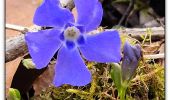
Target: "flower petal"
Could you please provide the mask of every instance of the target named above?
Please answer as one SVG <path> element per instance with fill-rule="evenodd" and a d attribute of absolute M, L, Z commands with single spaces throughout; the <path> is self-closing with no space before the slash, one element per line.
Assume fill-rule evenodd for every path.
<path fill-rule="evenodd" d="M 74 0 L 75 6 L 77 10 L 78 16 L 76 23 L 77 21 L 77 24 L 84 25 L 88 24 L 89 22 L 89 20 L 90 22 L 93 15 L 93 13 L 95 10 L 96 2 L 97 4 L 98 0 Z"/>
<path fill-rule="evenodd" d="M 38 7 L 35 13 L 33 22 L 38 25 L 40 26 L 59 27 L 63 27 L 66 23 L 71 22 L 75 21 L 74 20 L 74 17 L 73 16 L 69 10 L 65 8 L 62 8 L 59 4 L 59 0 L 44 0 L 42 4 Z"/>
<path fill-rule="evenodd" d="M 89 35 L 86 37 L 86 41 L 85 44 L 80 46 L 80 50 L 84 56 L 87 60 L 99 62 L 103 63 L 110 62 L 119 62 L 121 58 L 120 49 L 121 43 L 119 35 L 117 31 L 107 31 L 94 35 Z"/>
<path fill-rule="evenodd" d="M 103 12 L 102 6 L 100 2 L 97 2 L 97 3 L 93 12 L 93 16 L 91 18 L 90 24 L 89 22 L 86 26 L 86 32 L 88 32 L 93 30 L 97 28 L 100 24 L 102 20 Z"/>
<path fill-rule="evenodd" d="M 70 50 L 64 47 L 63 47 L 59 50 L 58 55 L 58 57 L 55 70 L 55 75 L 54 80 L 53 82 L 55 86 L 59 86 L 63 84 L 70 84 L 74 86 L 83 86 L 87 84 L 91 81 L 91 75 L 83 61 L 78 50 L 79 49 L 76 49 Z"/>
<path fill-rule="evenodd" d="M 33 32 L 28 32 L 25 36 L 25 40 L 27 44 L 29 52 L 31 56 L 33 61 L 35 64 L 37 69 L 40 69 L 47 66 L 47 65 L 50 61 L 51 59 L 59 48 L 61 44 L 59 38 L 58 34 L 61 32 L 58 30 L 43 30 L 45 31 Z M 54 34 L 55 32 L 55 36 Z"/>

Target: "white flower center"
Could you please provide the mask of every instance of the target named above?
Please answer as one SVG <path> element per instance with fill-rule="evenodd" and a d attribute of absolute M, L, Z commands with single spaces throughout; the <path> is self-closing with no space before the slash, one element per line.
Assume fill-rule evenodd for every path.
<path fill-rule="evenodd" d="M 68 27 L 64 32 L 64 36 L 66 40 L 70 40 L 73 41 L 77 39 L 79 37 L 80 33 L 79 29 L 78 29 L 74 26 L 72 27 Z"/>

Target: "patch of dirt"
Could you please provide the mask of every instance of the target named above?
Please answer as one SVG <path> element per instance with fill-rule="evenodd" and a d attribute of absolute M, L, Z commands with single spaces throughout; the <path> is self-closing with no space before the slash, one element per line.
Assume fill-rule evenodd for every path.
<path fill-rule="evenodd" d="M 29 27 L 29 26 L 33 25 L 32 21 L 35 10 L 37 8 L 38 4 L 38 0 L 6 0 L 6 23 L 11 24 L 13 24 L 25 26 Z M 6 38 L 8 38 L 12 36 L 15 36 L 19 34 L 19 32 L 17 32 L 10 30 L 6 30 Z"/>

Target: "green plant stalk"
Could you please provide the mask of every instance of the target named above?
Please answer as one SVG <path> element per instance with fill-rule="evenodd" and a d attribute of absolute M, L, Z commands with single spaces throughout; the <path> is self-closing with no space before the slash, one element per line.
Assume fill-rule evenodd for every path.
<path fill-rule="evenodd" d="M 126 97 L 125 99 L 126 95 L 126 91 L 128 86 L 129 86 L 127 81 L 124 81 L 121 86 L 120 91 L 119 89 L 119 94 L 120 100 L 126 100 Z"/>
<path fill-rule="evenodd" d="M 122 86 L 120 94 L 120 100 L 125 100 L 126 92 L 127 87 L 126 86 Z"/>

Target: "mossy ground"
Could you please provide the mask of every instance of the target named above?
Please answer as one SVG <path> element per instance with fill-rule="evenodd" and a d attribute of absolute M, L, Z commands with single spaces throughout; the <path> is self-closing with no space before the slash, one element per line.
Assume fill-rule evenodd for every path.
<path fill-rule="evenodd" d="M 79 87 L 74 87 L 69 85 L 65 85 L 56 89 L 54 86 L 50 86 L 50 87 L 42 91 L 40 95 L 36 96 L 33 97 L 32 100 L 117 100 L 119 99 L 117 90 L 110 76 L 111 67 L 110 64 L 98 63 L 90 62 L 86 61 L 86 63 L 93 76 L 93 79 L 91 83 L 85 86 Z M 148 59 L 142 58 L 136 71 L 131 81 L 130 85 L 127 89 L 126 94 L 126 99 L 129 100 L 164 100 L 165 98 L 165 93 L 164 78 L 165 80 L 164 73 L 164 64 L 160 62 L 164 61 L 161 59 L 155 59 L 157 60 L 152 59 Z M 133 44 L 137 43 L 135 39 L 128 39 L 126 36 L 126 40 Z M 142 44 L 148 43 L 148 40 L 147 42 L 145 38 L 144 41 L 139 42 Z M 122 44 L 123 46 L 125 36 L 122 37 Z"/>
<path fill-rule="evenodd" d="M 55 88 L 54 86 L 51 86 L 45 90 L 43 90 L 41 94 L 36 97 L 34 97 L 31 99 L 38 100 L 81 100 L 79 99 L 86 100 L 113 100 L 118 99 L 117 95 L 118 96 L 116 88 L 113 83 L 109 73 L 110 71 L 110 66 L 107 64 L 94 64 L 92 68 L 91 66 L 91 70 L 93 73 L 93 79 L 92 83 L 82 87 L 74 87 L 67 85 L 65 85 L 59 88 Z M 165 99 L 164 92 L 164 67 L 159 64 L 149 64 L 145 59 L 142 63 L 142 60 L 136 72 L 136 74 L 132 80 L 130 85 L 127 90 L 126 96 L 127 100 L 163 100 Z"/>

